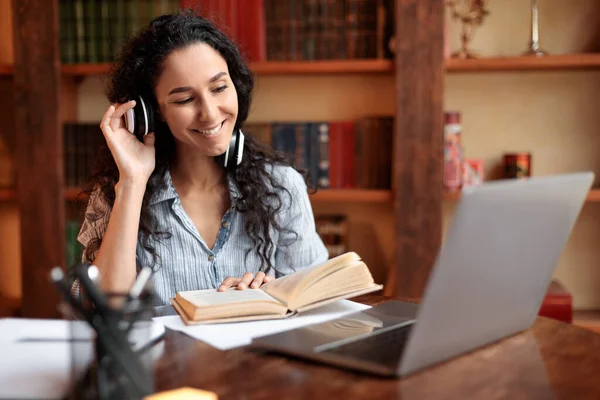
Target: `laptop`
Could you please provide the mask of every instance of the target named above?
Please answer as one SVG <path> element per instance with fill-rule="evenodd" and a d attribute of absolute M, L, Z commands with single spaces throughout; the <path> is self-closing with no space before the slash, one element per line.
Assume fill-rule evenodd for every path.
<path fill-rule="evenodd" d="M 396 301 L 386 303 L 325 322 L 254 339 L 250 347 L 262 351 L 273 351 L 332 365 L 387 376 L 405 376 L 511 336 L 532 326 L 551 281 L 554 271 L 594 180 L 594 173 L 584 172 L 516 180 L 491 181 L 476 187 L 464 188 L 456 208 L 453 220 L 428 281 L 423 298 L 419 305 Z"/>

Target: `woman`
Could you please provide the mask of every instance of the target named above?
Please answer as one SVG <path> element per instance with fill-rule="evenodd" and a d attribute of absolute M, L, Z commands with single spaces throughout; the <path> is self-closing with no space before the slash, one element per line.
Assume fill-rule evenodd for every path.
<path fill-rule="evenodd" d="M 248 137 L 244 140 L 242 162 L 234 169 L 224 167 L 219 157 L 226 152 L 234 134 L 239 133 L 248 115 L 253 87 L 253 77 L 235 45 L 209 21 L 187 10 L 157 18 L 143 31 L 126 43 L 112 73 L 108 94 L 111 105 L 104 115 L 100 125 L 108 146 L 101 155 L 96 170 L 86 189 L 90 196 L 85 219 L 78 237 L 84 248 L 84 261 L 94 263 L 99 269 L 102 289 L 113 291 L 128 291 L 142 266 L 151 266 L 154 271 L 154 286 L 160 304 L 167 304 L 177 291 L 216 288 L 220 290 L 253 288 L 296 269 L 326 261 L 328 252 L 317 234 L 304 178 L 281 157 Z M 144 135 L 142 141 L 128 131 L 123 116 L 142 98 L 154 112 L 154 132 Z"/>

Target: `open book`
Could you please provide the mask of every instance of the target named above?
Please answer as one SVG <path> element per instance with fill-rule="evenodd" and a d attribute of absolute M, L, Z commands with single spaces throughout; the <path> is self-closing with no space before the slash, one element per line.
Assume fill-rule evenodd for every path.
<path fill-rule="evenodd" d="M 264 284 L 260 288 L 241 290 L 233 289 L 223 292 L 218 292 L 214 289 L 178 292 L 171 302 L 186 324 L 247 321 L 252 320 L 284 318 L 321 306 L 340 299 L 345 299 L 380 290 L 384 287 L 375 283 L 369 269 L 356 253 L 348 252 L 318 265 L 306 268 Z"/>

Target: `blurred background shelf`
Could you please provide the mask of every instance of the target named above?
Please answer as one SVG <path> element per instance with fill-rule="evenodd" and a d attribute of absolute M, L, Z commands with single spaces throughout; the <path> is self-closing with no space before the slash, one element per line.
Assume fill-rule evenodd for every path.
<path fill-rule="evenodd" d="M 351 202 L 374 203 L 383 203 L 392 201 L 392 194 L 390 190 L 351 189 L 318 189 L 316 193 L 310 195 L 310 200 L 317 202 Z M 65 191 L 65 199 L 70 201 L 77 200 L 82 198 L 81 191 L 79 188 L 67 188 Z M 0 200 L 7 201 L 16 199 L 16 190 L 12 189 L 0 189 Z"/>
<path fill-rule="evenodd" d="M 521 56 L 513 57 L 503 57 L 485 58 L 462 60 L 454 59 L 446 60 L 445 67 L 447 72 L 483 72 L 504 71 L 549 70 L 572 69 L 587 69 L 600 68 L 600 53 L 581 53 L 579 54 L 549 55 L 542 57 Z"/>
<path fill-rule="evenodd" d="M 0 201 L 11 201 L 16 199 L 16 190 L 12 189 L 5 188 L 3 189 L 0 188 Z"/>
<path fill-rule="evenodd" d="M 391 60 L 377 59 L 365 59 L 363 60 L 336 60 L 314 61 L 299 61 L 295 62 L 289 61 L 275 62 L 271 61 L 250 63 L 250 67 L 255 74 L 260 75 L 278 75 L 309 74 L 336 74 L 359 73 L 391 73 L 393 70 L 393 63 Z M 90 76 L 106 74 L 109 70 L 111 64 L 105 63 L 98 64 L 64 64 L 62 67 L 63 74 L 69 76 Z"/>
<path fill-rule="evenodd" d="M 600 188 L 596 188 L 598 189 L 592 189 L 589 193 L 586 200 L 588 202 L 600 202 Z M 444 195 L 444 200 L 449 201 L 457 201 L 460 197 L 460 192 L 445 192 Z"/>
<path fill-rule="evenodd" d="M 0 76 L 7 75 L 12 75 L 13 71 L 13 66 L 9 64 L 0 64 Z"/>
<path fill-rule="evenodd" d="M 379 203 L 390 202 L 392 199 L 392 193 L 390 190 L 348 189 L 319 189 L 316 193 L 310 195 L 310 200 L 317 202 L 346 202 Z"/>
<path fill-rule="evenodd" d="M 483 58 L 463 60 L 455 59 L 449 59 L 445 61 L 445 70 L 450 73 L 471 72 L 520 71 L 532 71 L 578 69 L 591 69 L 600 68 L 600 53 L 579 53 L 577 54 L 551 55 L 540 57 L 532 57 L 524 56 Z M 394 69 L 394 64 L 392 60 L 382 59 L 365 59 L 363 60 L 334 60 L 312 61 L 277 61 L 254 62 L 249 65 L 256 75 L 292 75 L 370 73 L 392 73 Z M 102 75 L 108 73 L 111 63 L 99 63 L 97 64 L 63 64 L 62 69 L 63 74 L 67 76 L 80 77 Z M 0 64 L 0 75 L 12 75 L 13 71 L 12 65 Z"/>
<path fill-rule="evenodd" d="M 311 200 L 317 202 L 351 202 L 374 203 L 384 203 L 392 201 L 392 192 L 388 190 L 360 189 L 318 189 L 316 193 L 310 195 Z M 0 201 L 10 201 L 16 199 L 16 189 L 0 189 Z M 67 188 L 65 191 L 65 200 L 78 200 L 80 197 L 81 190 L 77 188 Z M 587 196 L 587 202 L 600 202 L 600 188 L 598 189 L 592 189 Z M 444 195 L 444 200 L 449 201 L 457 201 L 460 197 L 460 192 L 446 192 Z"/>

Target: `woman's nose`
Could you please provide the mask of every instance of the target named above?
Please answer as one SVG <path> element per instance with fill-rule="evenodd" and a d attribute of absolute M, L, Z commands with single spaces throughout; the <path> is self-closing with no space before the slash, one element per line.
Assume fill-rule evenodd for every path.
<path fill-rule="evenodd" d="M 199 112 L 201 121 L 205 121 L 212 122 L 217 119 L 218 115 L 218 107 L 216 102 L 208 100 L 209 101 L 203 101 Z"/>

